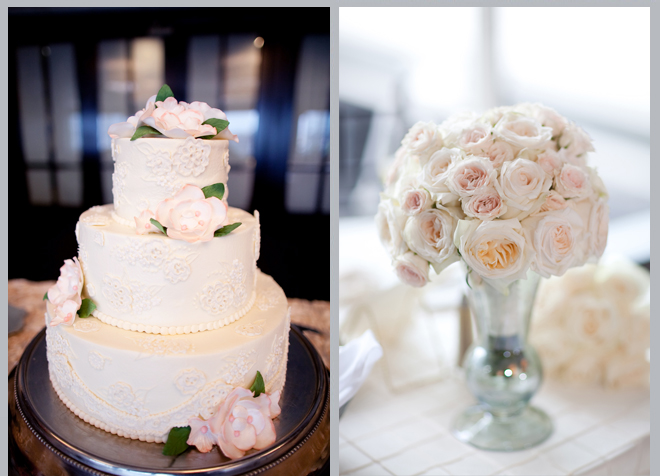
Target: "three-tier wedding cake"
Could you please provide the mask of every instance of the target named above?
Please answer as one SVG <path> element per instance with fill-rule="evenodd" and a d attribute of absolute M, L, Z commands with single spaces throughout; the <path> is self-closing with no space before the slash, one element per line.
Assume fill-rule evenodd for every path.
<path fill-rule="evenodd" d="M 92 425 L 120 436 L 154 442 L 165 442 L 172 427 L 192 427 L 188 443 L 207 451 L 215 443 L 231 458 L 242 456 L 247 449 L 264 447 L 275 439 L 271 419 L 279 413 L 277 401 L 285 382 L 290 318 L 285 294 L 275 281 L 257 268 L 260 246 L 259 215 L 227 206 L 228 140 L 238 140 L 227 129 L 226 115 L 204 103 L 178 103 L 166 86 L 132 117 L 111 127 L 113 166 L 113 205 L 95 206 L 81 215 L 75 231 L 79 247 L 78 257 L 64 262 L 58 282 L 47 292 L 47 352 L 51 382 L 60 398 L 72 412 Z M 263 379 L 264 395 L 246 390 Z M 245 392 L 254 400 L 240 405 Z"/>

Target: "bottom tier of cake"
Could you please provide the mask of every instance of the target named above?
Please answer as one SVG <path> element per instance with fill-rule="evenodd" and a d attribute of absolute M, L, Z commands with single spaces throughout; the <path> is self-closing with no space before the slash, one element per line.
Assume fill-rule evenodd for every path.
<path fill-rule="evenodd" d="M 193 417 L 209 418 L 235 387 L 250 387 L 258 370 L 263 376 L 267 394 L 283 389 L 286 373 L 290 317 L 284 292 L 271 277 L 260 273 L 257 280 L 257 299 L 251 310 L 238 321 L 219 329 L 184 335 L 153 335 L 120 329 L 103 323 L 94 317 L 76 320 L 73 326 L 48 326 L 46 339 L 50 379 L 61 400 L 77 415 L 89 423 L 114 434 L 144 441 L 164 442 L 171 427 L 188 425 L 188 420 Z"/>

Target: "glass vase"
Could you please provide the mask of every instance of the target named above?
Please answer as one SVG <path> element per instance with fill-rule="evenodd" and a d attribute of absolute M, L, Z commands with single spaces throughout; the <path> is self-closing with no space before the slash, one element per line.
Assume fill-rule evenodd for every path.
<path fill-rule="evenodd" d="M 529 401 L 539 388 L 542 380 L 542 371 L 539 356 L 527 340 L 532 309 L 540 277 L 535 273 L 529 272 L 527 278 L 510 284 L 507 295 L 491 286 L 473 273 L 467 278 L 471 288 L 467 297 L 476 323 L 477 336 L 465 355 L 463 366 L 468 387 L 480 403 L 466 409 L 454 422 L 453 433 L 460 440 L 482 449 L 501 451 L 520 450 L 534 446 L 545 440 L 552 431 L 551 419 L 541 410 L 529 405 Z"/>

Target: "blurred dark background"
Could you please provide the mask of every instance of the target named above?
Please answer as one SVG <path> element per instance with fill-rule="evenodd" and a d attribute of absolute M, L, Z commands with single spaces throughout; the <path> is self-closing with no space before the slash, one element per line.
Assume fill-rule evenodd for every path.
<path fill-rule="evenodd" d="M 178 100 L 203 101 L 226 112 L 240 144 L 230 143 L 229 205 L 261 213 L 262 251 L 258 264 L 263 271 L 273 276 L 289 297 L 329 300 L 329 8 L 9 8 L 9 180 L 12 199 L 9 218 L 9 277 L 36 280 L 56 279 L 63 260 L 78 254 L 74 231 L 79 214 L 91 206 L 112 202 L 112 163 L 107 127 L 134 114 L 166 82 Z"/>

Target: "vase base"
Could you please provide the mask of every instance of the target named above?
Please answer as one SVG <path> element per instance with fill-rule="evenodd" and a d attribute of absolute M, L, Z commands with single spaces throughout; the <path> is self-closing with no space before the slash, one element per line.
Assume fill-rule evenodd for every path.
<path fill-rule="evenodd" d="M 480 406 L 476 405 L 468 408 L 456 419 L 452 428 L 452 432 L 457 439 L 481 449 L 495 451 L 513 451 L 525 449 L 538 445 L 549 437 L 553 428 L 551 420 L 546 413 L 535 407 L 528 406 L 520 413 L 514 416 L 504 418 L 495 416 Z"/>

